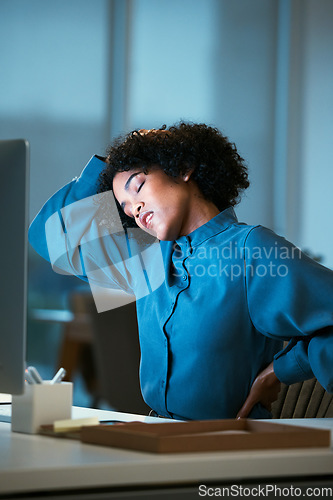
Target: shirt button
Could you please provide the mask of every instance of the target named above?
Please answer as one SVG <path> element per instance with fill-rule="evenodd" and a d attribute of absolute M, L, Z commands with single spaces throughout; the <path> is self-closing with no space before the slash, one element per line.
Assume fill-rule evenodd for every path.
<path fill-rule="evenodd" d="M 187 275 L 183 275 L 182 279 L 184 280 L 182 281 L 186 281 L 187 279 Z"/>

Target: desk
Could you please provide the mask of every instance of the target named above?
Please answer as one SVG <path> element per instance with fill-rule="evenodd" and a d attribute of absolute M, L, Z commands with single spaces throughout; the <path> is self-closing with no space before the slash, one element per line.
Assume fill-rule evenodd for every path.
<path fill-rule="evenodd" d="M 22 493 L 31 494 L 30 498 L 34 498 L 33 493 L 52 492 L 52 498 L 90 499 L 95 500 L 99 498 L 143 499 L 162 498 L 182 499 L 198 498 L 198 484 L 214 484 L 218 486 L 225 484 L 266 484 L 310 485 L 317 487 L 330 485 L 333 489 L 333 446 L 329 448 L 225 452 L 215 452 L 161 455 L 84 444 L 79 441 L 41 436 L 11 433 L 9 423 L 0 423 L 0 498 L 6 498 L 5 494 Z M 101 419 L 121 419 L 125 421 L 133 420 L 133 415 L 92 409 L 73 408 L 73 418 L 96 415 Z M 333 429 L 333 419 L 281 421 L 281 422 Z M 142 416 L 135 416 L 136 421 L 162 421 Z"/>

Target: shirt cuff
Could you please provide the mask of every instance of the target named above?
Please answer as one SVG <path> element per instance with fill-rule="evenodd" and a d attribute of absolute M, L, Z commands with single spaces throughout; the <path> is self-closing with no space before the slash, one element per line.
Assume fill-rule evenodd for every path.
<path fill-rule="evenodd" d="M 307 341 L 298 341 L 292 340 L 284 350 L 275 355 L 273 365 L 275 374 L 280 381 L 281 382 L 288 385 L 310 379 L 314 377 L 314 375 L 309 363 L 307 353 Z"/>
<path fill-rule="evenodd" d="M 96 155 L 94 155 L 87 164 L 81 173 L 80 177 L 79 177 L 78 181 L 83 181 L 89 184 L 91 184 L 97 187 L 99 177 L 100 173 L 104 170 L 107 165 L 103 158 Z"/>

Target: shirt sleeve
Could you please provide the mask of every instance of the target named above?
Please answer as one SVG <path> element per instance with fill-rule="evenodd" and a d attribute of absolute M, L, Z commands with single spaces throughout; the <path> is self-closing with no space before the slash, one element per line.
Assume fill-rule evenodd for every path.
<path fill-rule="evenodd" d="M 63 223 L 62 210 L 69 206 L 86 198 L 88 198 L 96 194 L 98 186 L 98 178 L 105 165 L 104 161 L 95 156 L 93 156 L 82 172 L 79 178 L 75 178 L 56 192 L 53 196 L 51 196 L 43 206 L 32 222 L 29 229 L 29 242 L 42 257 L 52 263 L 52 249 L 56 244 L 57 234 L 51 235 L 47 235 L 46 228 L 47 221 L 53 216 L 53 223 L 59 220 L 62 230 L 66 232 L 66 228 L 64 228 Z"/>
<path fill-rule="evenodd" d="M 333 392 L 333 272 L 309 258 L 291 243 L 267 229 L 259 226 L 249 232 L 244 247 L 245 276 L 248 306 L 251 319 L 256 329 L 267 336 L 289 341 L 287 347 L 274 356 L 274 370 L 280 381 L 289 384 L 315 377 L 327 391 Z"/>
<path fill-rule="evenodd" d="M 54 271 L 63 274 L 71 274 L 89 282 L 92 291 L 98 293 L 107 288 L 123 290 L 129 294 L 135 295 L 136 299 L 148 294 L 151 288 L 145 267 L 145 263 L 152 260 L 152 253 L 158 261 L 160 252 L 155 239 L 138 228 L 127 232 L 123 228 L 112 191 L 97 194 L 99 175 L 105 167 L 105 162 L 97 156 L 93 156 L 79 177 L 74 179 L 54 194 L 45 204 L 32 222 L 29 231 L 29 241 L 38 253 L 52 264 Z"/>

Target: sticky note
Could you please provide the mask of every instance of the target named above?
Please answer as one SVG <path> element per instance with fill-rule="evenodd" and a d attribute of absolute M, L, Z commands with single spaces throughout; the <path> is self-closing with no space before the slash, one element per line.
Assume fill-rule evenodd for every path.
<path fill-rule="evenodd" d="M 82 427 L 84 426 L 88 426 L 99 425 L 99 421 L 98 417 L 88 417 L 90 418 L 68 419 L 55 421 L 53 425 L 54 425 L 54 432 L 66 432 L 78 430 Z"/>

